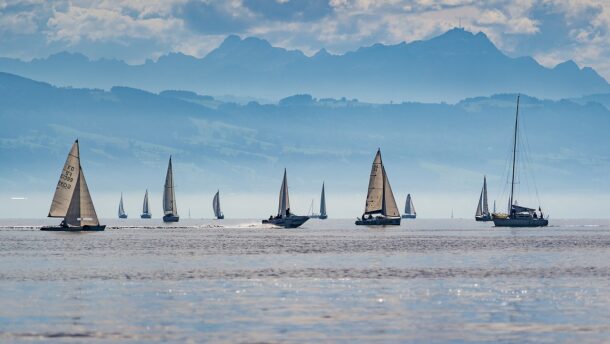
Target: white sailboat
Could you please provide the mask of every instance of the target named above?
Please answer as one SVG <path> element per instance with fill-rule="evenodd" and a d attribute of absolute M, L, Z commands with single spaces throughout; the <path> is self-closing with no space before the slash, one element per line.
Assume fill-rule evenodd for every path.
<path fill-rule="evenodd" d="M 288 190 L 287 174 L 285 169 L 282 183 L 279 196 L 278 213 L 275 217 L 270 215 L 269 219 L 262 220 L 262 224 L 270 224 L 287 228 L 296 228 L 300 226 L 310 218 L 307 216 L 299 216 L 291 213 L 290 208 L 290 204 Z"/>
<path fill-rule="evenodd" d="M 517 98 L 517 105 L 514 129 L 512 164 L 512 175 L 510 196 L 508 202 L 508 214 L 503 214 L 493 213 L 492 217 L 495 227 L 540 227 L 548 225 L 548 220 L 543 217 L 541 208 L 539 205 L 540 216 L 536 213 L 536 209 L 519 206 L 514 197 L 515 189 L 515 173 L 517 161 L 517 153 L 519 121 L 519 105 L 520 95 Z"/>
<path fill-rule="evenodd" d="M 486 176 L 484 176 L 484 183 L 481 192 L 477 208 L 475 215 L 475 221 L 492 221 L 491 213 L 489 211 L 488 206 L 487 185 L 486 180 Z"/>
<path fill-rule="evenodd" d="M 323 183 L 321 194 L 320 205 L 319 213 L 315 214 L 313 211 L 314 206 L 313 199 L 310 209 L 310 213 L 309 217 L 312 218 L 322 219 L 326 219 L 328 218 L 326 210 L 325 189 L 325 184 Z"/>
<path fill-rule="evenodd" d="M 124 211 L 123 201 L 122 192 L 121 195 L 118 211 L 118 217 L 121 219 L 126 219 L 128 218 L 128 214 Z"/>
<path fill-rule="evenodd" d="M 148 191 L 149 190 L 146 190 L 143 203 L 143 207 L 141 217 L 143 219 L 149 219 L 153 216 L 152 215 L 149 208 Z"/>
<path fill-rule="evenodd" d="M 356 225 L 400 225 L 401 218 L 382 160 L 380 150 L 378 150 L 373 162 L 369 181 L 368 192 L 363 216 L 355 221 Z"/>
<path fill-rule="evenodd" d="M 412 200 L 412 198 L 410 194 L 408 194 L 407 197 L 405 205 L 405 212 L 402 216 L 402 218 L 407 219 L 415 219 L 417 215 Z"/>
<path fill-rule="evenodd" d="M 59 226 L 46 226 L 41 228 L 41 230 L 50 231 L 103 231 L 106 226 L 100 225 L 91 197 L 80 162 L 79 142 L 76 140 L 69 153 L 59 179 L 48 216 L 49 217 L 64 218 Z"/>
<path fill-rule="evenodd" d="M 221 210 L 220 205 L 219 190 L 218 190 L 213 199 L 213 208 L 214 214 L 217 219 L 224 219 L 224 215 L 222 211 Z"/>
<path fill-rule="evenodd" d="M 163 199 L 163 208 L 164 212 L 163 221 L 166 222 L 178 222 L 179 218 L 177 209 L 173 176 L 172 159 L 170 155 L 164 188 Z"/>

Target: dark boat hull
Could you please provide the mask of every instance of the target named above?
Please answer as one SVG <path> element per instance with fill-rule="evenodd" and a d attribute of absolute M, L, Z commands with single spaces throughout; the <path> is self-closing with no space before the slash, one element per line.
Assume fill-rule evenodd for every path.
<path fill-rule="evenodd" d="M 119 215 L 119 218 L 122 219 L 126 219 L 129 217 L 126 215 Z"/>
<path fill-rule="evenodd" d="M 152 215 L 150 214 L 141 214 L 141 219 L 151 219 Z"/>
<path fill-rule="evenodd" d="M 296 228 L 300 226 L 306 222 L 310 218 L 307 216 L 298 216 L 295 215 L 287 217 L 281 218 L 277 218 L 262 220 L 262 224 L 269 224 L 281 227 L 288 228 Z"/>
<path fill-rule="evenodd" d="M 532 218 L 494 218 L 493 220 L 495 227 L 543 227 L 548 226 L 548 219 Z"/>
<path fill-rule="evenodd" d="M 224 215 L 219 215 L 221 216 L 217 216 L 217 218 L 215 219 L 220 220 L 224 219 Z"/>
<path fill-rule="evenodd" d="M 480 222 L 484 222 L 491 221 L 493 220 L 491 216 L 492 215 L 481 215 L 479 216 L 475 216 L 475 220 Z"/>
<path fill-rule="evenodd" d="M 356 225 L 373 226 L 399 225 L 400 225 L 401 221 L 400 217 L 395 218 L 379 217 L 378 218 L 366 219 L 358 219 L 355 223 Z"/>
<path fill-rule="evenodd" d="M 163 222 L 179 222 L 179 216 L 173 215 L 169 214 L 171 215 L 167 215 L 163 216 Z"/>
<path fill-rule="evenodd" d="M 328 218 L 328 216 L 326 215 L 321 215 L 317 218 L 323 220 Z"/>
<path fill-rule="evenodd" d="M 71 232 L 92 231 L 104 231 L 106 227 L 106 225 L 102 225 L 92 226 L 87 225 L 83 226 L 74 227 L 60 226 L 45 226 L 40 229 L 42 231 L 54 231 Z"/>
<path fill-rule="evenodd" d="M 404 219 L 415 219 L 416 217 L 416 215 L 407 214 L 403 214 L 402 217 Z"/>

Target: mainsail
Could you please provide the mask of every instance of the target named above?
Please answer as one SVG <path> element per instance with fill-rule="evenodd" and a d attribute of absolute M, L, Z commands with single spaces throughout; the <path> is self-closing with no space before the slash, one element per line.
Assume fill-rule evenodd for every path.
<path fill-rule="evenodd" d="M 372 164 L 367 197 L 365 208 L 365 214 L 380 214 L 393 217 L 400 216 L 390 184 L 382 162 L 380 150 L 379 149 Z"/>
<path fill-rule="evenodd" d="M 409 193 L 407 196 L 405 207 L 405 214 L 410 215 L 414 215 L 416 214 L 412 200 L 411 196 Z"/>
<path fill-rule="evenodd" d="M 142 213 L 145 214 L 149 214 L 149 206 L 148 195 L 148 191 L 146 190 L 143 203 L 143 208 Z"/>
<path fill-rule="evenodd" d="M 287 176 L 286 169 L 285 169 L 282 183 L 279 196 L 278 215 L 279 216 L 285 217 L 287 214 L 287 212 L 290 208 L 290 204 L 288 190 Z"/>
<path fill-rule="evenodd" d="M 173 178 L 172 161 L 170 156 L 166 177 L 163 196 L 163 207 L 165 215 L 172 215 L 176 216 L 178 215 L 176 202 L 175 197 L 174 183 Z"/>
<path fill-rule="evenodd" d="M 54 196 L 48 216 L 64 218 L 66 224 L 72 226 L 99 225 L 99 223 L 87 185 L 84 174 L 80 165 L 80 157 L 78 140 L 76 140 L 72 147 L 64 165 Z"/>
<path fill-rule="evenodd" d="M 125 215 L 125 211 L 124 210 L 122 194 L 121 195 L 118 211 L 118 216 L 120 217 Z"/>
<path fill-rule="evenodd" d="M 213 199 L 213 208 L 215 216 L 216 217 L 218 218 L 222 216 L 222 212 L 221 212 L 219 196 L 219 192 L 218 190 Z"/>
<path fill-rule="evenodd" d="M 327 215 L 326 210 L 325 191 L 325 187 L 323 182 L 322 192 L 321 192 L 320 211 L 320 216 L 325 216 Z"/>

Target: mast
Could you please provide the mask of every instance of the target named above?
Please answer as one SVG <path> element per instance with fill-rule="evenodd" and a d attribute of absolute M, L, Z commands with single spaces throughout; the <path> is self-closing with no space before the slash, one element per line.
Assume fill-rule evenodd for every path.
<path fill-rule="evenodd" d="M 382 200 L 382 206 L 381 213 L 386 216 L 386 201 L 385 197 L 386 191 L 386 182 L 385 184 L 386 177 L 382 159 L 380 154 L 380 162 L 382 177 L 382 192 L 381 196 Z M 378 149 L 379 153 L 380 149 Z"/>
<path fill-rule="evenodd" d="M 519 113 L 519 109 L 520 95 L 518 95 L 517 99 L 517 103 L 514 134 L 513 156 L 512 167 L 512 172 L 511 191 L 509 208 L 508 210 L 510 215 L 512 209 L 514 192 L 515 178 L 516 153 L 517 143 L 518 121 Z"/>

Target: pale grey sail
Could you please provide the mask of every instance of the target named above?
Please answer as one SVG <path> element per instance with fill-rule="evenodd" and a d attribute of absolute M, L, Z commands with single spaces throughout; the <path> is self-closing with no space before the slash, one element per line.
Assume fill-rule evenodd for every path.
<path fill-rule="evenodd" d="M 65 217 L 65 221 L 68 225 L 75 226 L 83 226 L 88 225 L 92 226 L 99 225 L 99 221 L 91 198 L 83 171 L 79 168 L 80 171 L 79 176 L 74 193 L 73 193 L 69 208 Z"/>
<path fill-rule="evenodd" d="M 146 190 L 143 203 L 143 214 L 148 214 L 149 212 L 149 206 L 148 195 L 148 191 Z"/>
<path fill-rule="evenodd" d="M 405 205 L 405 214 L 410 215 L 415 215 L 415 211 L 411 196 L 412 195 L 408 194 L 407 197 Z"/>
<path fill-rule="evenodd" d="M 370 176 L 367 197 L 365 207 L 365 214 L 381 213 L 383 209 L 383 198 L 384 178 L 383 174 L 381 154 L 379 149 L 373 161 Z"/>
<path fill-rule="evenodd" d="M 323 184 L 321 195 L 320 208 L 320 216 L 322 216 L 322 217 L 327 215 L 326 210 L 325 190 L 324 182 Z"/>
<path fill-rule="evenodd" d="M 173 215 L 178 216 L 176 201 L 175 196 L 175 189 L 174 185 L 173 176 L 172 161 L 170 156 L 166 177 L 163 196 L 163 209 L 165 215 Z"/>
<path fill-rule="evenodd" d="M 219 191 L 218 190 L 213 199 L 213 207 L 214 213 L 217 218 L 221 216 L 222 212 L 221 214 L 219 195 Z"/>
<path fill-rule="evenodd" d="M 486 177 L 484 177 L 484 181 L 482 199 L 482 205 L 483 209 L 482 210 L 484 214 L 489 214 L 488 200 L 487 193 L 487 188 Z"/>
<path fill-rule="evenodd" d="M 482 189 L 478 203 L 477 209 L 476 212 L 475 216 L 479 216 L 483 215 L 483 205 L 482 207 L 483 199 L 483 191 Z"/>
<path fill-rule="evenodd" d="M 278 215 L 281 216 L 286 216 L 288 208 L 289 210 L 290 208 L 290 204 L 288 191 L 287 176 L 286 169 L 285 169 L 282 183 L 280 191 L 278 209 Z"/>
<path fill-rule="evenodd" d="M 122 194 L 121 195 L 120 201 L 119 205 L 118 212 L 119 217 L 125 215 L 125 211 L 124 210 Z"/>
<path fill-rule="evenodd" d="M 78 141 L 76 141 L 73 145 L 66 160 L 56 188 L 48 216 L 51 217 L 65 217 L 70 206 L 73 194 L 77 187 L 80 170 L 80 163 Z"/>
<path fill-rule="evenodd" d="M 384 167 L 382 166 L 384 185 L 383 189 L 384 199 L 384 208 L 382 214 L 387 216 L 394 217 L 400 217 L 399 209 L 398 208 L 386 173 Z"/>

